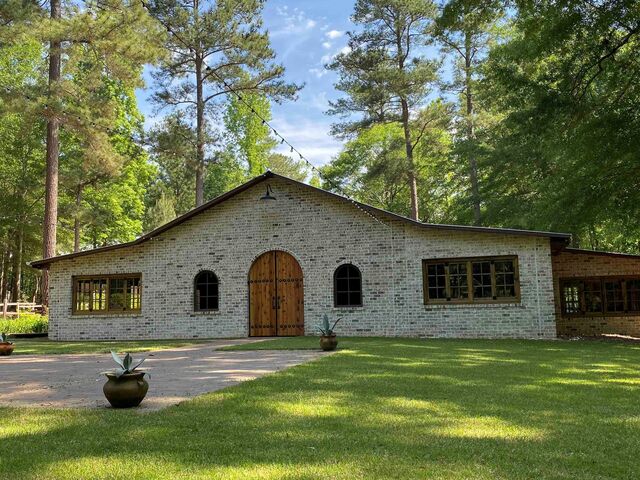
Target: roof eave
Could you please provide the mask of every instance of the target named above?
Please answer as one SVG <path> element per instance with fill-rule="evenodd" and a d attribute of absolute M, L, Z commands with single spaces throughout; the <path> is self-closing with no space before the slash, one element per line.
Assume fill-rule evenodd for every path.
<path fill-rule="evenodd" d="M 142 235 L 135 240 L 129 242 L 66 254 L 38 260 L 29 263 L 29 265 L 35 268 L 41 269 L 56 261 L 79 257 L 102 252 L 128 247 L 142 243 L 161 234 L 170 229 L 188 220 L 203 211 L 208 209 L 245 190 L 275 175 L 270 170 L 263 174 L 254 178 L 235 188 L 219 196 L 159 227 L 147 233 Z"/>
<path fill-rule="evenodd" d="M 141 236 L 134 241 L 77 252 L 67 254 L 34 261 L 29 264 L 33 267 L 41 269 L 54 262 L 129 247 L 143 243 L 188 220 L 201 212 L 210 208 L 270 178 L 275 178 L 296 183 L 342 200 L 351 202 L 363 209 L 409 223 L 422 228 L 455 230 L 459 231 L 524 236 L 535 236 L 548 238 L 568 244 L 571 238 L 570 234 L 563 233 L 488 227 L 436 224 L 425 223 L 385 210 L 362 203 L 332 192 L 268 171 L 263 174 L 252 179 L 169 222 Z"/>

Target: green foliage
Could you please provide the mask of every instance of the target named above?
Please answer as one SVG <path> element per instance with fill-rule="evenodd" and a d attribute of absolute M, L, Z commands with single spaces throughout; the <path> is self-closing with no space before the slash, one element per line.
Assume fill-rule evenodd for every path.
<path fill-rule="evenodd" d="M 276 153 L 271 153 L 268 157 L 267 162 L 269 170 L 273 172 L 302 182 L 307 180 L 310 172 L 310 169 L 304 161 L 295 159 L 287 155 Z"/>
<path fill-rule="evenodd" d="M 118 365 L 118 369 L 117 367 L 114 372 L 119 379 L 122 375 L 134 373 L 137 368 L 143 363 L 145 359 L 136 362 L 133 358 L 130 353 L 126 353 L 122 359 L 118 355 L 115 351 L 111 351 L 111 355 L 114 360 Z"/>
<path fill-rule="evenodd" d="M 340 154 L 321 170 L 327 180 L 322 186 L 328 190 L 335 183 L 349 195 L 362 202 L 407 216 L 410 216 L 410 193 L 407 181 L 406 155 L 403 130 L 399 123 L 383 123 L 361 130 L 356 137 L 348 141 Z M 443 102 L 432 102 L 420 111 L 411 126 L 416 134 L 420 131 L 421 137 L 414 150 L 414 160 L 418 173 L 418 190 L 420 194 L 420 210 L 433 221 L 447 220 L 451 216 L 449 200 L 455 193 L 457 187 L 454 166 L 450 156 L 452 136 L 449 130 L 452 119 L 451 105 Z"/>
<path fill-rule="evenodd" d="M 329 66 L 340 77 L 335 87 L 346 95 L 331 103 L 330 114 L 339 115 L 342 121 L 332 126 L 333 133 L 339 136 L 352 136 L 362 130 L 377 124 L 398 123 L 402 126 L 405 154 L 406 179 L 410 190 L 411 217 L 418 221 L 419 217 L 418 171 L 414 156 L 414 151 L 426 124 L 420 125 L 413 137 L 411 125 L 417 111 L 426 104 L 437 76 L 437 62 L 425 57 L 425 47 L 429 41 L 427 31 L 437 10 L 431 0 L 357 0 L 352 20 L 361 27 L 359 32 L 349 34 L 349 51 L 339 54 Z"/>
<path fill-rule="evenodd" d="M 35 112 L 26 96 L 42 86 L 43 49 L 34 39 L 26 39 L 23 43 L 0 43 L 0 189 L 2 201 L 0 205 L 0 257 L 6 262 L 10 254 L 13 260 L 11 269 L 5 269 L 10 280 L 7 284 L 13 292 L 13 299 L 20 300 L 20 292 L 14 291 L 14 283 L 18 270 L 23 284 L 34 286 L 38 274 L 25 265 L 25 261 L 41 256 L 41 239 L 44 187 L 43 183 L 44 171 L 43 141 L 45 132 L 43 119 Z M 11 96 L 6 93 L 6 88 L 10 88 Z"/>
<path fill-rule="evenodd" d="M 258 115 L 267 121 L 271 120 L 271 113 L 270 102 L 264 94 L 252 93 L 243 94 L 244 103 L 236 97 L 231 95 L 224 118 L 226 132 L 228 137 L 228 147 L 238 159 L 246 162 L 248 177 L 254 177 L 264 173 L 269 163 L 269 153 L 275 147 L 276 142 L 270 135 L 270 128 L 259 119 Z"/>
<path fill-rule="evenodd" d="M 246 167 L 238 158 L 226 151 L 219 152 L 215 160 L 207 165 L 207 172 L 205 184 L 205 190 L 207 198 L 214 198 L 232 189 L 248 180 Z"/>
<path fill-rule="evenodd" d="M 324 314 L 322 324 L 316 327 L 322 336 L 335 336 L 335 328 L 338 323 L 342 318 L 338 318 L 332 325 L 330 322 L 327 314 Z"/>
<path fill-rule="evenodd" d="M 145 231 L 150 231 L 173 220 L 177 216 L 174 208 L 175 201 L 170 197 L 170 193 L 166 192 L 164 189 L 160 189 L 158 196 L 154 199 L 152 204 L 146 209 L 144 227 Z"/>
<path fill-rule="evenodd" d="M 206 167 L 207 156 L 211 157 L 211 146 L 220 136 L 209 127 L 217 109 L 216 105 L 232 91 L 240 92 L 259 107 L 268 97 L 278 101 L 293 98 L 300 87 L 283 81 L 284 68 L 274 62 L 268 32 L 263 29 L 262 18 L 263 1 L 259 0 L 208 0 L 192 3 L 175 0 L 150 0 L 149 7 L 155 17 L 168 31 L 166 46 L 170 54 L 162 63 L 158 71 L 154 73 L 157 89 L 152 98 L 158 105 L 184 111 L 195 128 L 196 142 L 195 162 L 191 164 L 195 180 L 195 204 L 203 204 L 206 178 L 212 171 Z M 259 171 L 264 160 L 260 153 L 261 125 L 252 123 L 255 119 L 245 116 L 241 119 L 234 114 L 226 115 L 234 133 L 241 141 L 240 150 L 245 156 L 251 171 Z"/>
<path fill-rule="evenodd" d="M 340 76 L 334 87 L 347 95 L 331 103 L 330 114 L 341 116 L 344 121 L 333 126 L 334 133 L 343 136 L 351 135 L 376 123 L 403 122 L 402 101 L 406 102 L 410 111 L 419 108 L 431 92 L 431 86 L 436 77 L 437 63 L 425 57 L 423 48 L 429 41 L 426 30 L 436 13 L 434 4 L 428 0 L 357 0 L 352 20 L 362 29 L 356 33 L 350 33 L 348 52 L 339 54 L 329 67 Z M 359 113 L 360 118 L 352 118 Z"/>
<path fill-rule="evenodd" d="M 519 1 L 510 37 L 490 51 L 482 94 L 487 104 L 504 118 L 488 134 L 484 165 L 490 179 L 486 186 L 487 222 L 497 224 L 566 231 L 574 233 L 574 244 L 585 247 L 640 252 L 640 230 L 636 220 L 640 214 L 640 178 L 635 172 L 640 161 L 640 154 L 634 139 L 640 126 L 640 88 L 635 75 L 640 46 L 637 26 L 637 12 L 629 1 L 609 2 L 599 6 L 573 1 L 549 2 Z"/>
<path fill-rule="evenodd" d="M 48 330 L 48 317 L 42 315 L 30 313 L 21 313 L 19 317 L 0 319 L 0 331 L 5 331 L 11 333 L 46 333 Z"/>
<path fill-rule="evenodd" d="M 152 186 L 147 203 L 150 206 L 157 202 L 160 197 L 164 196 L 172 202 L 174 211 L 178 215 L 184 214 L 195 206 L 193 187 L 195 179 L 195 168 L 193 164 L 197 154 L 197 143 L 196 132 L 189 123 L 185 114 L 178 111 L 166 116 L 160 124 L 149 132 L 149 139 L 151 159 L 158 169 L 156 183 Z"/>
<path fill-rule="evenodd" d="M 500 31 L 499 22 L 506 8 L 503 2 L 492 0 L 450 0 L 445 3 L 433 29 L 436 42 L 442 46 L 443 53 L 449 58 L 453 71 L 452 79 L 443 83 L 444 90 L 458 97 L 455 130 L 455 142 L 452 154 L 457 167 L 458 176 L 462 179 L 457 197 L 457 203 L 462 205 L 464 210 L 473 211 L 473 217 L 467 220 L 478 225 L 482 224 L 482 200 L 480 184 L 485 180 L 478 166 L 482 143 L 486 129 L 490 127 L 493 118 L 477 97 L 478 85 L 482 78 L 481 72 L 489 47 L 494 44 Z M 462 214 L 457 220 L 466 220 Z"/>
<path fill-rule="evenodd" d="M 122 83 L 105 80 L 105 95 L 111 96 L 117 117 L 108 138 L 112 150 L 108 157 L 95 157 L 91 145 L 75 134 L 63 134 L 65 161 L 62 166 L 62 190 L 60 199 L 61 213 L 64 222 L 70 216 L 74 224 L 69 226 L 69 230 L 77 229 L 80 237 L 79 247 L 88 246 L 94 247 L 129 241 L 142 233 L 145 210 L 146 189 L 152 181 L 155 169 L 148 161 L 147 154 L 134 138 L 142 129 L 142 117 L 138 111 L 133 90 L 125 88 Z M 70 238 L 62 236 L 61 245 L 68 245 Z"/>

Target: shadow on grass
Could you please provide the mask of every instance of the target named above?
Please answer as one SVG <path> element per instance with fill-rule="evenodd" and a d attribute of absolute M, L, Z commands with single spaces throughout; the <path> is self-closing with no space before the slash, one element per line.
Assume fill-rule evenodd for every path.
<path fill-rule="evenodd" d="M 12 419 L 0 427 L 0 475 L 16 477 L 103 478 L 353 478 L 572 478 L 577 479 L 632 478 L 640 468 L 640 420 L 637 412 L 640 351 L 621 344 L 498 341 L 352 340 L 347 351 L 200 398 L 163 411 L 143 415 L 133 411 L 115 411 L 2 409 L 4 419 Z"/>

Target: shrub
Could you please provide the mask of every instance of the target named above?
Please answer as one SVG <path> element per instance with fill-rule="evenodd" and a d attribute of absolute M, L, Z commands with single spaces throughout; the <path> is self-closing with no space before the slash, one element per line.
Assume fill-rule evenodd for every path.
<path fill-rule="evenodd" d="M 48 331 L 48 320 L 47 316 L 31 313 L 22 313 L 18 319 L 18 317 L 8 318 L 4 319 L 0 318 L 0 330 L 11 334 L 16 333 L 44 333 Z"/>

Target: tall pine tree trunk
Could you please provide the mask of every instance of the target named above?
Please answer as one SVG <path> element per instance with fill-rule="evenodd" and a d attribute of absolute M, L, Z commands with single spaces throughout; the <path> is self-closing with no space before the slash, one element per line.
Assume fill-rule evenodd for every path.
<path fill-rule="evenodd" d="M 12 271 L 13 269 L 13 278 L 11 291 L 12 293 L 12 302 L 19 302 L 21 297 L 21 286 L 22 268 L 23 250 L 24 228 L 21 221 L 20 227 L 18 227 L 16 243 L 14 251 Z"/>
<path fill-rule="evenodd" d="M 74 223 L 74 252 L 80 252 L 80 236 L 81 232 L 80 217 L 80 209 L 82 198 L 82 186 L 78 186 L 76 192 L 75 204 Z"/>
<path fill-rule="evenodd" d="M 203 73 L 204 62 L 202 56 L 201 48 L 197 48 L 195 54 L 196 86 L 196 129 L 197 142 L 196 177 L 196 199 L 196 207 L 204 204 L 204 168 L 205 146 L 205 118 L 204 114 Z M 199 0 L 194 0 L 194 15 L 196 28 L 198 28 L 198 21 L 199 15 L 198 11 L 199 5 Z"/>
<path fill-rule="evenodd" d="M 58 200 L 58 173 L 59 151 L 59 120 L 54 114 L 48 119 L 47 126 L 46 151 L 45 211 L 43 229 L 43 258 L 49 258 L 55 256 L 56 250 L 56 235 Z M 52 89 L 59 80 L 61 72 L 61 42 L 54 40 L 50 42 L 49 61 L 49 80 L 50 96 Z M 42 304 L 48 307 L 49 293 L 49 273 L 46 268 L 43 272 L 42 297 Z M 61 18 L 61 0 L 51 0 L 51 18 L 55 20 Z"/>
<path fill-rule="evenodd" d="M 475 225 L 482 225 L 478 175 L 478 168 L 475 149 L 474 102 L 472 88 L 472 55 L 471 34 L 465 31 L 465 80 L 466 102 L 466 114 L 469 166 L 470 171 L 471 191 L 472 201 Z"/>
<path fill-rule="evenodd" d="M 196 136 L 197 148 L 196 171 L 195 170 L 196 178 L 196 206 L 201 206 L 204 202 L 204 170 L 205 140 L 204 136 L 205 129 L 204 106 L 203 92 L 202 69 L 202 61 L 198 56 L 196 60 L 197 101 Z"/>
<path fill-rule="evenodd" d="M 7 266 L 9 259 L 9 253 L 7 249 L 3 249 L 2 254 L 0 265 L 0 303 L 4 302 L 5 297 L 6 293 L 7 281 L 7 270 L 6 266 Z"/>
<path fill-rule="evenodd" d="M 417 221 L 419 217 L 418 195 L 417 188 L 417 177 L 413 155 L 413 145 L 411 139 L 411 134 L 409 122 L 410 118 L 408 103 L 404 96 L 401 100 L 401 120 L 404 133 L 407 167 L 407 173 L 410 190 L 411 214 L 411 218 Z M 397 52 L 398 69 L 400 73 L 405 71 L 404 62 L 405 54 L 402 47 L 403 36 L 399 22 L 395 31 Z M 407 44 L 407 49 L 410 47 Z"/>
<path fill-rule="evenodd" d="M 407 102 L 404 98 L 401 100 L 402 112 L 402 122 L 404 134 L 408 176 L 408 180 L 410 189 L 411 211 L 411 218 L 415 220 L 419 220 L 419 210 L 417 184 L 417 176 L 413 154 L 413 147 L 409 122 L 409 111 Z"/>

